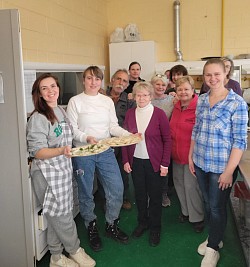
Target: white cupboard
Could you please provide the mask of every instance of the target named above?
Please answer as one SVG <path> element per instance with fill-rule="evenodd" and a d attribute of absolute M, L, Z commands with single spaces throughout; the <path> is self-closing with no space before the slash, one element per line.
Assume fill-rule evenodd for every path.
<path fill-rule="evenodd" d="M 139 42 L 131 42 L 113 43 L 109 44 L 109 52 L 110 74 L 111 77 L 117 69 L 123 68 L 128 69 L 130 62 L 136 61 L 140 63 L 142 69 L 141 72 L 141 78 L 147 80 L 145 81 L 150 81 L 155 72 L 156 52 L 155 41 L 141 41 Z"/>

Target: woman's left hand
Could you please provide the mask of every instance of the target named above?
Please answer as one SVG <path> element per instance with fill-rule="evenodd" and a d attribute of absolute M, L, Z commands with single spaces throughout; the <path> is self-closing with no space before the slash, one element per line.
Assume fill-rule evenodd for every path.
<path fill-rule="evenodd" d="M 232 174 L 222 173 L 219 178 L 218 182 L 219 184 L 219 188 L 223 190 L 228 189 L 230 187 L 232 187 L 232 183 L 233 179 Z"/>
<path fill-rule="evenodd" d="M 160 169 L 160 176 L 167 176 L 168 172 L 168 168 L 164 167 L 161 166 Z"/>

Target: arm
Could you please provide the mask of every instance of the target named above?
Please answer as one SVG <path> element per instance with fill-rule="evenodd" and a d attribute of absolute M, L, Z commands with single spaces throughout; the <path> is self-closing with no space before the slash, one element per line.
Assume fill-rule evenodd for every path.
<path fill-rule="evenodd" d="M 75 98 L 71 98 L 69 101 L 67 108 L 67 114 L 70 121 L 72 125 L 74 132 L 74 139 L 80 142 L 87 142 L 87 135 L 79 129 L 78 120 L 79 113 L 77 109 L 77 101 Z"/>
<path fill-rule="evenodd" d="M 114 104 L 112 100 L 110 100 L 110 108 L 109 112 L 110 124 L 109 128 L 110 130 L 110 134 L 113 136 L 126 136 L 130 135 L 130 133 L 121 127 L 119 126 Z"/>
<path fill-rule="evenodd" d="M 220 176 L 218 181 L 219 185 L 219 188 L 223 190 L 228 188 L 232 186 L 233 178 L 233 173 L 239 163 L 243 153 L 243 151 L 237 148 L 233 148 L 230 155 L 228 163 L 224 171 Z"/>
<path fill-rule="evenodd" d="M 194 165 L 193 160 L 193 156 L 192 158 L 194 147 L 194 140 L 191 139 L 191 141 L 189 153 L 188 159 L 189 161 L 189 169 L 193 176 L 196 176 L 195 173 Z"/>
<path fill-rule="evenodd" d="M 169 122 L 167 117 L 163 110 L 160 111 L 162 111 L 160 115 L 160 132 L 162 137 L 163 147 L 163 157 L 161 163 L 161 168 L 160 168 L 163 174 L 165 174 L 161 176 L 165 176 L 167 172 L 168 171 L 167 167 L 168 167 L 170 163 L 171 147 L 172 144 L 171 137 Z"/>
<path fill-rule="evenodd" d="M 61 155 L 65 155 L 67 157 L 71 157 L 71 147 L 67 146 L 59 147 L 61 141 L 62 135 L 56 136 L 54 132 L 55 127 L 57 127 L 57 123 L 53 124 L 56 126 L 52 126 L 45 116 L 38 113 L 34 113 L 31 117 L 27 124 L 27 141 L 28 149 L 30 156 L 39 159 L 47 159 Z"/>
<path fill-rule="evenodd" d="M 62 155 L 65 155 L 67 157 L 71 157 L 71 147 L 69 146 L 62 146 L 64 147 L 50 148 L 43 148 L 37 151 L 35 155 L 35 158 L 40 159 L 47 159 Z"/>
<path fill-rule="evenodd" d="M 232 176 L 235 169 L 239 163 L 243 153 L 247 146 L 247 131 L 248 113 L 248 109 L 247 105 L 245 101 L 241 101 L 232 117 L 232 122 L 233 144 L 229 159 L 224 171 L 220 176 L 218 183 L 219 183 L 219 187 L 223 190 L 227 188 L 232 186 L 233 178 Z"/>

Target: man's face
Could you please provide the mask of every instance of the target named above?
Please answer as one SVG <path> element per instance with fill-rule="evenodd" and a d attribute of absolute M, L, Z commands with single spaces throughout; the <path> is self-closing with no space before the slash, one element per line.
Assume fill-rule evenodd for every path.
<path fill-rule="evenodd" d="M 127 74 L 124 72 L 118 72 L 112 80 L 111 83 L 112 81 L 112 90 L 113 90 L 117 93 L 122 93 L 127 87 L 129 82 L 129 78 Z"/>

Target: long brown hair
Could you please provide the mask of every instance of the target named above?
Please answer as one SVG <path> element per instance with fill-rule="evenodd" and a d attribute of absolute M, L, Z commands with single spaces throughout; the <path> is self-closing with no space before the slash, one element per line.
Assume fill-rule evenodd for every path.
<path fill-rule="evenodd" d="M 43 114 L 52 124 L 53 125 L 58 120 L 53 110 L 41 96 L 40 91 L 40 85 L 41 81 L 47 78 L 53 78 L 55 81 L 60 91 L 60 86 L 58 80 L 58 78 L 50 73 L 45 73 L 41 75 L 35 80 L 35 81 L 32 87 L 32 98 L 34 106 L 34 110 L 31 114 L 31 116 L 34 112 L 38 111 L 36 112 Z"/>

